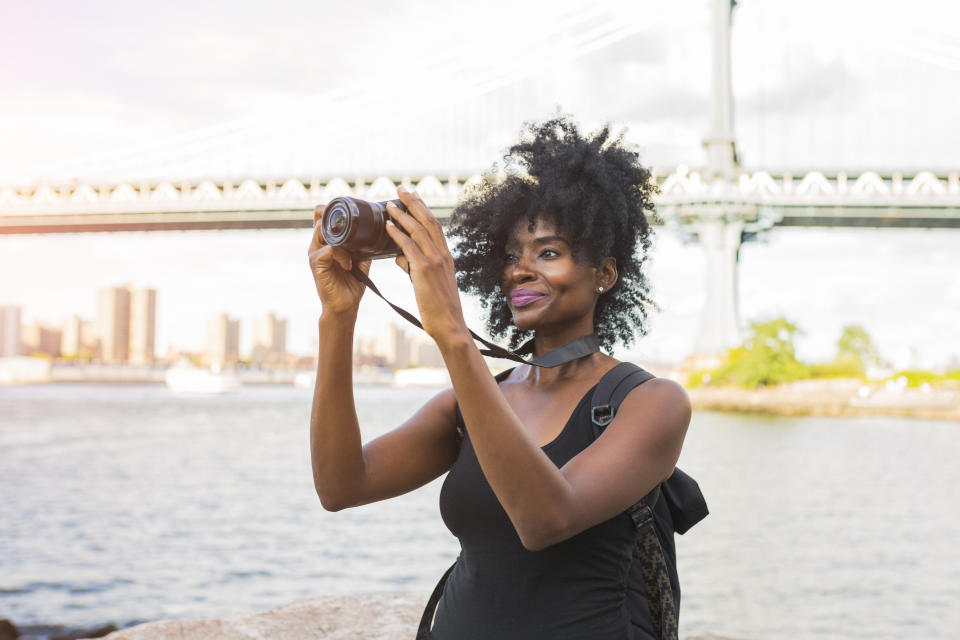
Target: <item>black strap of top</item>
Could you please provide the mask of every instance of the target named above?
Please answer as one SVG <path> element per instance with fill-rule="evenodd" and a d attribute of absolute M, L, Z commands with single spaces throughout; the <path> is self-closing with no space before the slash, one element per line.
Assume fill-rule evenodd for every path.
<path fill-rule="evenodd" d="M 599 350 L 599 338 L 594 334 L 590 334 L 563 345 L 537 358 L 530 359 L 524 358 L 523 354 L 533 353 L 533 340 L 526 342 L 516 352 L 508 350 L 487 340 L 470 330 L 471 336 L 487 348 L 479 350 L 483 355 L 512 360 L 519 363 L 543 367 L 554 367 L 588 355 Z M 422 323 L 412 314 L 389 301 L 379 290 L 366 273 L 354 265 L 350 273 L 389 305 L 392 309 L 409 322 L 422 330 Z"/>

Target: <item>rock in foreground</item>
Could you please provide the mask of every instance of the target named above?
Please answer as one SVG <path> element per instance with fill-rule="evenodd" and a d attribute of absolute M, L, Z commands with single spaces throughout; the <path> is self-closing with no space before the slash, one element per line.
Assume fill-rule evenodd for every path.
<path fill-rule="evenodd" d="M 312 598 L 283 607 L 253 614 L 233 616 L 228 618 L 191 621 L 156 621 L 121 630 L 106 636 L 106 640 L 306 640 L 408 640 L 414 637 L 427 596 L 403 594 L 376 594 L 361 596 L 325 596 Z"/>
<path fill-rule="evenodd" d="M 375 594 L 360 596 L 327 596 L 315 597 L 280 608 L 253 614 L 233 616 L 228 618 L 191 621 L 166 620 L 147 623 L 121 630 L 106 636 L 106 640 L 413 640 L 427 596 L 404 594 Z M 723 635 L 690 636 L 687 640 L 734 640 Z"/>

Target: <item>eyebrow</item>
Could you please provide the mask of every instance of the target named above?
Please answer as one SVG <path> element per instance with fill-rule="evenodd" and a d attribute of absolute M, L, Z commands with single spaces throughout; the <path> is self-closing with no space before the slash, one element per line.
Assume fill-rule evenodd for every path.
<path fill-rule="evenodd" d="M 556 235 L 552 235 L 550 236 L 543 236 L 533 239 L 532 243 L 539 245 L 555 242 L 561 242 L 570 247 L 570 242 L 562 236 Z M 513 246 L 517 244 L 516 239 L 512 239 L 507 243 L 507 247 Z"/>

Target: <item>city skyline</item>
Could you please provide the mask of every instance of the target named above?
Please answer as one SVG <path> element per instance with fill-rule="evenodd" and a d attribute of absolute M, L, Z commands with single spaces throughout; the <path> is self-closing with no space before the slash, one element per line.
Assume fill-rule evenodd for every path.
<path fill-rule="evenodd" d="M 99 317 L 91 321 L 75 314 L 69 316 L 62 327 L 38 321 L 24 322 L 23 308 L 15 305 L 0 305 L 0 357 L 43 356 L 63 360 L 76 360 L 107 364 L 151 365 L 163 362 L 173 365 L 187 355 L 199 358 L 200 364 L 212 367 L 233 367 L 245 365 L 261 368 L 278 368 L 317 354 L 293 354 L 286 349 L 287 320 L 269 311 L 252 319 L 252 345 L 246 352 L 239 347 L 240 320 L 223 313 L 207 318 L 204 342 L 199 352 L 183 350 L 169 344 L 166 353 L 143 352 L 143 345 L 154 343 L 150 330 L 155 324 L 155 317 L 144 317 L 144 313 L 155 314 L 157 292 L 153 289 L 135 289 L 129 284 L 120 287 L 100 287 L 97 291 Z M 353 345 L 354 365 L 396 368 L 445 366 L 439 349 L 425 334 L 392 323 L 383 326 L 371 337 L 358 338 Z"/>
<path fill-rule="evenodd" d="M 156 331 L 157 290 L 153 288 L 137 288 L 128 283 L 121 285 L 100 286 L 95 289 L 96 311 L 92 318 L 68 310 L 62 320 L 52 321 L 32 316 L 29 309 L 15 302 L 0 303 L 0 357 L 42 354 L 59 358 L 90 360 L 111 364 L 149 365 L 174 353 L 194 353 L 202 355 L 209 364 L 235 364 L 244 358 L 256 365 L 280 364 L 286 355 L 287 320 L 276 316 L 273 311 L 265 311 L 251 319 L 252 329 L 249 349 L 241 350 L 239 340 L 241 321 L 223 313 L 207 318 L 205 338 L 200 349 L 188 350 L 180 348 L 173 342 L 168 342 L 165 349 L 159 349 L 155 339 Z"/>

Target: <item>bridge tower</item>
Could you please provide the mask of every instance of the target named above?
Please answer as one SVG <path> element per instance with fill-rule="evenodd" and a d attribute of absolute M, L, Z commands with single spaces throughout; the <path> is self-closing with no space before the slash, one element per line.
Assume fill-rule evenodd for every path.
<path fill-rule="evenodd" d="M 709 132 L 703 142 L 707 161 L 704 176 L 708 184 L 709 201 L 685 206 L 679 212 L 685 230 L 697 236 L 705 252 L 706 262 L 706 295 L 699 331 L 694 348 L 694 356 L 698 358 L 715 359 L 740 342 L 740 328 L 737 267 L 739 250 L 745 225 L 757 219 L 756 207 L 733 202 L 733 183 L 739 166 L 734 135 L 733 102 L 731 74 L 730 35 L 733 9 L 737 0 L 713 0 L 712 35 L 712 112 Z"/>

